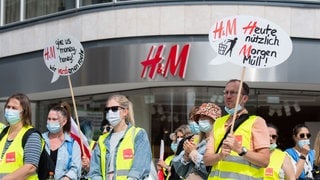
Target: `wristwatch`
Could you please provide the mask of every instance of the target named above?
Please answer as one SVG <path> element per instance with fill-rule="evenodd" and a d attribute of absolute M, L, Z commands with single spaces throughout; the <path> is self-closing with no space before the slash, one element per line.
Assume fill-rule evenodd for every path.
<path fill-rule="evenodd" d="M 246 154 L 248 150 L 243 146 L 242 148 L 242 152 L 237 155 L 241 156 L 244 156 Z"/>

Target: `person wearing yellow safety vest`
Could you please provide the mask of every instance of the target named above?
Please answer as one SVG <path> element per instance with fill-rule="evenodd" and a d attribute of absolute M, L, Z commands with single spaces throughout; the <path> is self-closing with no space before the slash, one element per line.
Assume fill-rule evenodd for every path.
<path fill-rule="evenodd" d="M 31 107 L 29 99 L 26 95 L 19 93 L 13 95 L 8 98 L 5 104 L 4 115 L 6 120 L 9 124 L 9 128 L 8 131 L 0 141 L 0 151 L 1 155 L 0 168 L 0 179 L 4 180 L 9 179 L 25 179 L 29 180 L 38 179 L 37 173 L 36 172 L 39 161 L 42 148 L 42 143 L 41 139 L 40 134 L 36 133 L 32 133 L 28 138 L 24 147 L 22 147 L 22 138 L 25 133 L 28 129 L 32 128 L 31 115 Z"/>
<path fill-rule="evenodd" d="M 204 157 L 204 163 L 208 166 L 212 166 L 208 179 L 263 179 L 263 174 L 258 170 L 261 168 L 265 168 L 269 164 L 270 152 L 269 148 L 270 144 L 269 139 L 269 135 L 265 120 L 259 116 L 249 115 L 247 110 L 244 107 L 249 98 L 249 86 L 245 83 L 236 79 L 228 81 L 224 90 L 224 96 L 225 110 L 228 114 L 217 119 L 214 124 L 212 135 L 208 140 Z M 236 114 L 234 125 L 239 124 L 230 134 L 228 130 L 233 126 L 233 116 Z M 241 89 L 239 98 L 239 102 L 237 105 L 237 97 L 239 89 Z"/>
<path fill-rule="evenodd" d="M 109 97 L 106 103 L 105 109 L 106 117 L 113 128 L 111 132 L 101 135 L 98 140 L 97 144 L 93 151 L 90 164 L 89 177 L 93 180 L 119 180 L 126 179 L 130 180 L 143 179 L 147 179 L 150 172 L 152 156 L 150 144 L 147 133 L 144 129 L 135 126 L 134 116 L 132 104 L 124 95 L 114 95 Z"/>
<path fill-rule="evenodd" d="M 277 148 L 278 129 L 275 125 L 268 123 L 267 125 L 268 127 L 270 139 L 270 150 L 271 152 L 269 164 L 267 168 L 263 168 L 261 169 L 265 180 L 285 180 L 283 179 L 290 180 L 295 180 L 295 168 L 293 164 L 291 159 L 287 153 Z"/>

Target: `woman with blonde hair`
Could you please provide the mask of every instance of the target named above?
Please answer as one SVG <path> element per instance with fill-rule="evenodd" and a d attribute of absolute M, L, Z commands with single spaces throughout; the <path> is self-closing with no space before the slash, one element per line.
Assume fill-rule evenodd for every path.
<path fill-rule="evenodd" d="M 126 179 L 130 180 L 139 179 L 147 179 L 150 172 L 151 157 L 152 159 L 151 149 L 147 133 L 144 129 L 135 126 L 134 114 L 132 104 L 124 95 L 114 95 L 109 97 L 106 103 L 105 108 L 106 118 L 113 128 L 112 131 L 100 136 L 97 144 L 93 151 L 91 159 L 89 177 L 93 180 L 101 179 L 108 180 L 119 180 Z"/>

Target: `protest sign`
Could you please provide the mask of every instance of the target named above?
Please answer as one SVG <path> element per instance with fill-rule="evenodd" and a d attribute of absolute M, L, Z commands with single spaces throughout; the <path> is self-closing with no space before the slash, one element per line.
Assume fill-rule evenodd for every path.
<path fill-rule="evenodd" d="M 292 41 L 285 31 L 280 28 L 279 26 L 268 20 L 258 17 L 241 15 L 224 18 L 214 23 L 209 32 L 209 41 L 211 46 L 218 55 L 208 64 L 216 64 L 223 63 L 228 61 L 241 66 L 256 68 L 267 68 L 279 65 L 288 59 L 292 51 Z"/>
<path fill-rule="evenodd" d="M 53 76 L 51 82 L 52 83 L 56 81 L 60 76 L 67 76 L 72 74 L 79 70 L 82 65 L 84 61 L 84 50 L 81 44 L 78 40 L 71 36 L 67 35 L 62 35 L 57 37 L 50 41 L 46 47 L 44 49 L 43 53 L 44 61 L 48 69 L 52 72 L 53 72 Z"/>

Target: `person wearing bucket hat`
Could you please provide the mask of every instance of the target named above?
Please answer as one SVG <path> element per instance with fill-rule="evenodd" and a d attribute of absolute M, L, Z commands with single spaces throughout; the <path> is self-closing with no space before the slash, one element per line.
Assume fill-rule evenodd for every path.
<path fill-rule="evenodd" d="M 212 135 L 212 127 L 215 120 L 221 116 L 221 110 L 219 106 L 215 104 L 211 103 L 203 103 L 198 109 L 195 115 L 194 121 L 199 125 L 200 132 L 199 135 L 199 142 L 197 145 L 194 141 L 194 138 L 188 139 L 184 141 L 183 146 L 183 151 L 171 161 L 178 174 L 188 180 L 189 179 L 195 180 L 200 179 L 207 179 L 208 175 L 208 171 L 212 167 L 206 167 L 202 159 L 205 152 L 207 141 L 206 139 Z"/>

